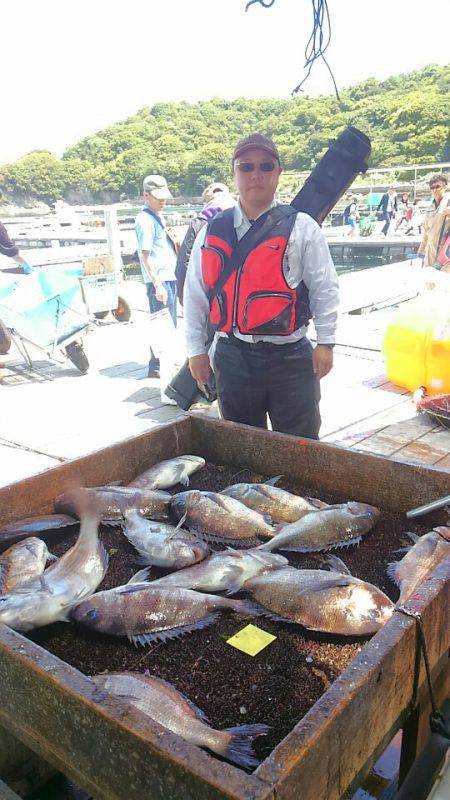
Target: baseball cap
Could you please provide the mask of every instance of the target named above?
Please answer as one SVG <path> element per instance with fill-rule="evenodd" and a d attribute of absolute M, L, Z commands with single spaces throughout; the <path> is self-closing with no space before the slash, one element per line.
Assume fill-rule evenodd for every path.
<path fill-rule="evenodd" d="M 207 203 L 214 199 L 214 195 L 220 193 L 229 193 L 229 189 L 225 184 L 218 182 L 213 182 L 207 186 L 204 190 L 202 194 L 202 198 L 203 202 Z"/>
<path fill-rule="evenodd" d="M 262 149 L 276 159 L 280 164 L 280 157 L 277 148 L 271 139 L 259 133 L 253 133 L 238 142 L 233 153 L 233 163 L 236 158 L 242 155 L 248 150 L 254 148 Z"/>
<path fill-rule="evenodd" d="M 143 190 L 152 194 L 155 198 L 160 200 L 169 199 L 173 197 L 168 187 L 166 179 L 162 176 L 158 175 L 148 175 L 143 182 Z"/>

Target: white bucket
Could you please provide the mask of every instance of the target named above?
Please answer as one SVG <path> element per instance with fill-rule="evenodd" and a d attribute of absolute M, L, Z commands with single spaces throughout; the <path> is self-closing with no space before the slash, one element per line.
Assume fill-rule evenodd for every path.
<path fill-rule="evenodd" d="M 165 308 L 150 315 L 150 345 L 154 353 L 159 359 L 160 365 L 159 369 L 160 375 L 160 390 L 161 402 L 165 404 L 176 405 L 175 401 L 168 397 L 163 391 L 181 367 L 185 360 L 184 347 L 181 332 L 174 325 L 168 309 Z"/>

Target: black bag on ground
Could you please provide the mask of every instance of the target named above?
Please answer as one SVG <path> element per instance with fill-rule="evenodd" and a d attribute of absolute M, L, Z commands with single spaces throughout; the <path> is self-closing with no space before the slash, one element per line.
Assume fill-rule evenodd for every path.
<path fill-rule="evenodd" d="M 357 174 L 366 172 L 368 167 L 367 160 L 372 149 L 369 138 L 354 127 L 348 127 L 335 141 L 331 142 L 329 148 L 320 160 L 291 204 L 297 211 L 307 213 L 320 224 L 353 182 Z M 187 361 L 163 392 L 172 399 L 184 410 L 188 410 L 198 397 L 200 392 L 198 385 L 191 375 Z"/>

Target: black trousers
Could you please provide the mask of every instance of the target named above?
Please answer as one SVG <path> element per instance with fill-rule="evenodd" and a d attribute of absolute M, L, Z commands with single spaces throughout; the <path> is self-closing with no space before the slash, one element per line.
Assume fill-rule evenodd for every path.
<path fill-rule="evenodd" d="M 220 412 L 224 419 L 247 424 L 261 428 L 267 428 L 267 414 L 270 419 L 273 430 L 314 439 L 318 438 L 321 420 L 319 410 L 320 384 L 313 371 L 312 360 L 312 346 L 308 339 L 304 338 L 297 342 L 280 345 L 268 343 L 246 343 L 232 336 L 218 338 L 214 358 L 214 367 Z"/>

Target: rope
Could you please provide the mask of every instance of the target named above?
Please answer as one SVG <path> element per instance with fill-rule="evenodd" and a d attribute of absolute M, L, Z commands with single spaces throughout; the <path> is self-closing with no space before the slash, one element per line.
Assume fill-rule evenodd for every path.
<path fill-rule="evenodd" d="M 426 644 L 421 613 L 408 610 L 403 606 L 396 606 L 395 610 L 414 619 L 417 627 L 417 640 L 414 675 L 412 703 L 414 708 L 417 703 L 417 698 L 421 655 L 423 655 L 426 673 L 428 689 L 432 710 L 430 717 L 430 728 L 432 732 L 450 740 L 450 726 L 442 713 L 437 706 L 432 686 L 428 653 Z"/>
<path fill-rule="evenodd" d="M 304 52 L 305 59 L 304 70 L 306 70 L 306 74 L 300 82 L 292 91 L 292 95 L 304 90 L 303 86 L 309 77 L 315 62 L 321 57 L 329 73 L 332 80 L 336 97 L 341 109 L 342 104 L 333 72 L 327 60 L 324 55 L 330 44 L 331 40 L 331 24 L 328 6 L 328 0 L 311 0 L 313 9 L 313 27 Z M 257 3 L 264 8 L 271 8 L 276 0 L 248 0 L 244 11 L 248 11 L 253 4 Z"/>

